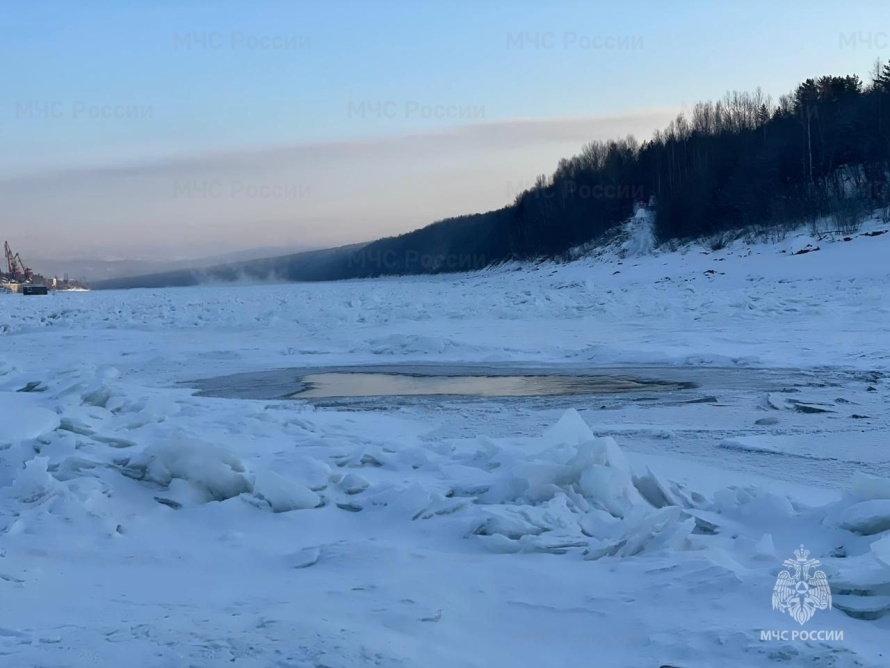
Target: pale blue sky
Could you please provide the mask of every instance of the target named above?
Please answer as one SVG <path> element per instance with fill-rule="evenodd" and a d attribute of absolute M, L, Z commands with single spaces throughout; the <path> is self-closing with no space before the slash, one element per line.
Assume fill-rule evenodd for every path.
<path fill-rule="evenodd" d="M 809 75 L 867 73 L 874 59 L 890 57 L 890 3 L 877 1 L 678 1 L 595 2 L 510 0 L 366 0 L 163 0 L 147 1 L 0 0 L 0 59 L 3 63 L 0 108 L 0 201 L 29 223 L 65 220 L 86 230 L 81 254 L 99 250 L 99 233 L 120 253 L 165 246 L 143 230 L 188 227 L 214 251 L 277 243 L 339 243 L 415 227 L 440 216 L 506 204 L 509 185 L 553 168 L 558 157 L 574 152 L 588 139 L 634 131 L 644 137 L 687 104 L 758 86 L 776 97 Z M 234 170 L 242 183 L 302 186 L 301 201 L 222 202 L 163 201 L 178 187 L 131 183 L 126 201 L 111 184 L 115 168 L 191 164 L 211 154 L 239 163 L 205 166 L 188 177 L 191 182 Z M 243 165 L 245 152 L 253 165 L 264 151 L 300 150 L 313 143 L 312 164 L 291 168 L 287 159 L 275 178 Z M 434 150 L 410 150 L 401 138 L 433 135 L 449 127 L 458 139 Z M 353 210 L 341 203 L 362 193 L 362 183 L 331 185 L 340 171 L 374 189 L 375 199 Z M 419 205 L 406 211 L 404 175 L 426 174 Z M 233 230 L 253 220 L 271 221 L 259 244 Z M 52 174 L 87 169 L 92 181 L 80 189 Z M 367 171 L 355 168 L 355 149 L 370 140 Z M 471 174 L 465 202 L 461 202 L 463 173 Z M 309 183 L 326 169 L 325 185 Z M 385 165 L 389 180 L 374 165 Z"/>

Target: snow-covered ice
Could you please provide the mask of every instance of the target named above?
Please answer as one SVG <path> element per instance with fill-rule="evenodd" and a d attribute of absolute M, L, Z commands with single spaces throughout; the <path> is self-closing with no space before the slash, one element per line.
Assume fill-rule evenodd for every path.
<path fill-rule="evenodd" d="M 315 284 L 218 287 L 0 298 L 0 664 L 12 666 L 575 666 L 890 666 L 890 292 L 890 235 L 817 240 L 819 250 L 801 254 L 797 237 L 775 244 L 733 243 L 716 252 L 701 244 L 655 252 L 639 218 L 614 253 L 561 265 L 508 266 L 474 274 Z M 716 382 L 693 392 L 564 397 L 547 401 L 437 398 L 342 405 L 197 396 L 188 384 L 196 379 L 269 369 L 387 364 L 474 363 L 707 369 Z M 777 576 L 803 543 L 831 584 L 832 606 L 802 625 L 770 604 Z"/>

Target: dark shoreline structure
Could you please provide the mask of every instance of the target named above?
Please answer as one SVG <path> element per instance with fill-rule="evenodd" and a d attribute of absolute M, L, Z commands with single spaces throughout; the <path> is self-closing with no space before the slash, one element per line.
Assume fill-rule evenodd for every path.
<path fill-rule="evenodd" d="M 561 160 L 552 176 L 540 175 L 532 188 L 519 194 L 512 205 L 493 211 L 443 220 L 413 232 L 364 244 L 215 267 L 198 271 L 182 271 L 98 282 L 94 288 L 165 287 L 248 280 L 317 281 L 397 275 L 469 271 L 512 260 L 564 257 L 571 248 L 601 239 L 629 218 L 640 203 L 653 203 L 656 236 L 663 241 L 738 234 L 743 231 L 780 234 L 794 227 L 826 220 L 832 231 L 853 232 L 867 213 L 890 205 L 890 64 L 876 64 L 870 83 L 864 84 L 858 76 L 826 76 L 807 80 L 775 103 L 758 90 L 752 93 L 731 92 L 718 102 L 700 103 L 642 144 L 632 137 L 606 142 L 591 142 L 577 156 Z"/>

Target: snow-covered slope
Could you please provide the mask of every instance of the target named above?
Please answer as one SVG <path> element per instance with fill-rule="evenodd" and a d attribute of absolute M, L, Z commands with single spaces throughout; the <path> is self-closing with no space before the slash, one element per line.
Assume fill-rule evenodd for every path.
<path fill-rule="evenodd" d="M 736 242 L 717 252 L 701 245 L 651 253 L 639 219 L 637 233 L 600 258 L 463 275 L 312 284 L 0 297 L 0 653 L 11 666 L 550 666 L 886 666 L 890 625 L 890 457 L 887 453 L 890 349 L 890 234 L 752 245 Z M 788 387 L 726 382 L 702 390 L 695 401 L 637 401 L 624 397 L 579 397 L 558 403 L 447 401 L 395 404 L 388 410 L 321 409 L 297 402 L 201 398 L 176 383 L 214 375 L 280 367 L 412 362 L 554 363 L 575 366 L 663 364 L 687 368 L 788 370 Z M 831 585 L 832 604 L 802 625 L 771 604 L 777 577 L 803 542 Z"/>

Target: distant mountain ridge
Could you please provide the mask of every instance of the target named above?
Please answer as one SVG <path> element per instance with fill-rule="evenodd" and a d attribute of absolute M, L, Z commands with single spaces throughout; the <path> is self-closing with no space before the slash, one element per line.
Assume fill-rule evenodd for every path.
<path fill-rule="evenodd" d="M 236 262 L 231 262 L 205 267 L 191 267 L 144 275 L 115 278 L 94 282 L 91 287 L 98 289 L 156 288 L 181 287 L 210 283 L 335 280 L 344 277 L 343 272 L 348 270 L 355 256 L 367 244 L 354 244 L 337 248 L 305 251 L 287 255 Z"/>
<path fill-rule="evenodd" d="M 200 258 L 171 260 L 131 259 L 47 259 L 35 258 L 29 261 L 36 267 L 40 267 L 42 272 L 50 276 L 66 276 L 89 282 L 98 282 L 186 269 L 197 269 L 234 262 L 245 261 L 279 256 L 311 249 L 270 246 L 249 249 Z"/>

